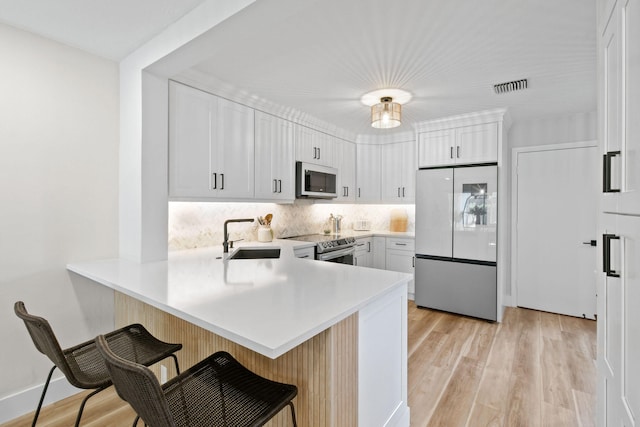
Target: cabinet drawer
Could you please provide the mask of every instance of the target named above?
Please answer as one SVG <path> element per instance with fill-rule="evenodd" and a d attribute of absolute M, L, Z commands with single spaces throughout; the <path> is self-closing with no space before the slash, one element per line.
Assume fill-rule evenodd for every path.
<path fill-rule="evenodd" d="M 372 238 L 370 237 L 368 238 L 360 238 L 356 239 L 355 250 L 357 255 L 358 254 L 368 253 L 372 251 Z"/>
<path fill-rule="evenodd" d="M 401 238 L 386 238 L 386 248 L 389 249 L 403 250 L 413 252 L 415 252 L 415 239 Z"/>
<path fill-rule="evenodd" d="M 300 247 L 298 248 L 294 248 L 294 254 L 296 258 L 315 259 L 315 248 L 313 247 Z"/>

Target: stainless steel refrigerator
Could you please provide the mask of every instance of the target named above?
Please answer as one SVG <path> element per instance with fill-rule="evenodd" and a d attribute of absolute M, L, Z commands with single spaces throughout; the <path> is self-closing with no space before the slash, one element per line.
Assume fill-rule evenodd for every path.
<path fill-rule="evenodd" d="M 498 197 L 496 165 L 420 169 L 417 173 L 416 184 L 416 244 L 415 301 L 417 305 L 494 321 L 497 321 L 497 217 Z"/>

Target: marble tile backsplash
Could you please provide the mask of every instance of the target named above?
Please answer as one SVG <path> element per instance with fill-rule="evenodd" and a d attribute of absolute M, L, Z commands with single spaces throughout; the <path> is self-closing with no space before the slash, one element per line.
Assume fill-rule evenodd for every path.
<path fill-rule="evenodd" d="M 388 230 L 391 212 L 395 209 L 405 210 L 408 217 L 408 231 L 414 231 L 415 223 L 415 205 L 355 205 L 319 203 L 297 199 L 294 204 L 284 205 L 269 203 L 169 202 L 168 246 L 170 250 L 178 250 L 221 245 L 223 240 L 223 225 L 225 220 L 233 218 L 255 218 L 269 213 L 273 214 L 272 227 L 275 237 L 285 237 L 322 232 L 331 213 L 343 216 L 342 225 L 343 230 L 351 230 L 356 220 L 366 219 L 370 221 L 372 230 Z M 238 223 L 227 226 L 231 240 L 257 240 L 258 223 Z"/>

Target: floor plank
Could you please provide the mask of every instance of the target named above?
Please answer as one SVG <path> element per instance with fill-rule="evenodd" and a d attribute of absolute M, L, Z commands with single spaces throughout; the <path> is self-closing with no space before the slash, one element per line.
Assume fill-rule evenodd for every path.
<path fill-rule="evenodd" d="M 493 323 L 426 309 L 419 309 L 410 301 L 408 309 L 408 385 L 412 427 L 442 426 L 447 427 L 575 426 L 590 427 L 595 425 L 596 343 L 596 322 L 588 320 L 518 308 L 507 308 L 502 323 Z M 128 405 L 120 400 L 112 389 L 108 389 L 89 400 L 83 418 L 82 427 L 130 426 L 135 415 Z M 73 422 L 84 392 L 43 408 L 38 427 L 69 427 Z M 31 425 L 32 413 L 0 425 L 0 427 L 22 427 Z"/>

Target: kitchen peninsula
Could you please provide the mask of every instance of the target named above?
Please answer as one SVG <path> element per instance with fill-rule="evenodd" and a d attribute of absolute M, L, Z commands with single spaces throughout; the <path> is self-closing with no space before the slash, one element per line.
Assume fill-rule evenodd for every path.
<path fill-rule="evenodd" d="M 140 263 L 119 259 L 68 264 L 68 270 L 115 290 L 116 325 L 137 322 L 143 323 L 156 335 L 165 340 L 183 343 L 184 348 L 179 355 L 181 366 L 189 366 L 217 350 L 229 351 L 250 369 L 271 379 L 296 384 L 300 390 L 295 402 L 299 425 L 304 426 L 372 425 L 409 426 L 409 409 L 407 405 L 407 284 L 413 278 L 407 274 L 295 258 L 293 248 L 304 246 L 301 242 L 277 240 L 270 245 L 282 248 L 279 259 L 223 260 L 221 248 L 205 248 L 170 253 L 167 261 Z M 289 425 L 291 419 L 284 413 L 278 415 L 270 425 Z"/>

